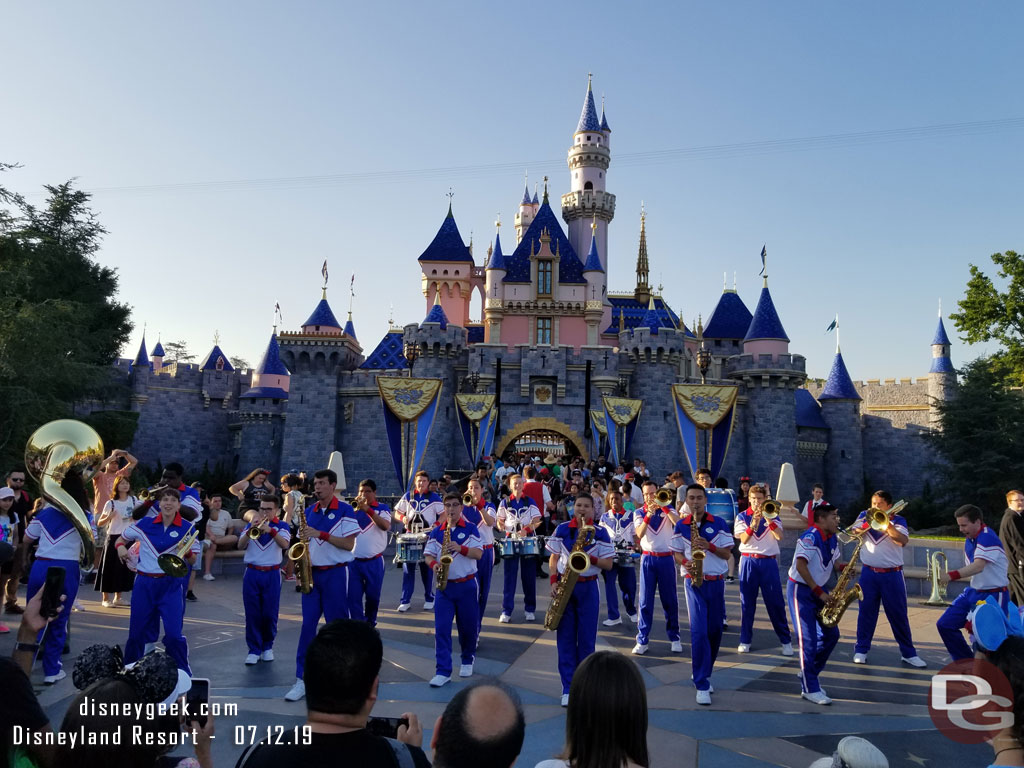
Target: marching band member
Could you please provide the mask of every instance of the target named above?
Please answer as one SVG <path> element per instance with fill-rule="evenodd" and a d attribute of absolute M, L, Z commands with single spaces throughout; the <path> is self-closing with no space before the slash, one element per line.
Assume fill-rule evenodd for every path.
<path fill-rule="evenodd" d="M 161 554 L 175 553 L 183 540 L 193 532 L 194 526 L 183 518 L 181 511 L 181 494 L 174 488 L 164 488 L 158 492 L 159 515 L 136 521 L 123 532 L 117 543 L 118 556 L 124 561 L 128 559 L 128 549 L 134 541 L 140 541 L 139 558 L 130 613 L 129 636 L 125 646 L 125 663 L 132 663 L 143 656 L 147 639 L 154 636 L 151 628 L 162 620 L 164 629 L 163 643 L 167 653 L 174 659 L 179 669 L 190 675 L 187 642 L 183 634 L 184 592 L 187 579 L 168 575 L 159 566 L 158 559 Z M 200 543 L 197 538 L 182 559 L 190 565 L 196 561 L 201 549 Z"/>
<path fill-rule="evenodd" d="M 613 546 L 608 532 L 603 525 L 595 524 L 593 498 L 583 492 L 576 497 L 573 519 L 558 525 L 553 535 L 547 538 L 546 549 L 550 553 L 549 564 L 553 600 L 561 576 L 569 567 L 569 554 L 573 551 L 581 524 L 595 527 L 594 541 L 582 550 L 590 556 L 590 566 L 580 574 L 571 592 L 567 597 L 563 613 L 556 631 L 559 673 L 562 685 L 561 706 L 567 707 L 572 679 L 578 666 L 595 648 L 600 607 L 600 595 L 596 580 L 600 571 L 608 572 L 612 568 Z"/>
<path fill-rule="evenodd" d="M 778 563 L 779 542 L 784 534 L 780 519 L 768 521 L 762 515 L 766 492 L 762 485 L 754 485 L 748 491 L 749 507 L 737 515 L 734 527 L 734 537 L 739 540 L 740 563 L 739 580 L 741 611 L 740 641 L 737 649 L 738 653 L 748 653 L 751 648 L 754 618 L 757 606 L 758 592 L 760 592 L 773 628 L 782 646 L 782 653 L 785 657 L 794 655 L 783 596 Z"/>
<path fill-rule="evenodd" d="M 636 572 L 631 560 L 627 565 L 621 565 L 613 561 L 612 567 L 603 572 L 608 618 L 602 623 L 606 626 L 616 626 L 622 624 L 618 604 L 618 590 L 621 589 L 623 603 L 628 617 L 632 623 L 637 623 L 636 598 Z M 636 546 L 632 515 L 623 507 L 623 493 L 618 490 L 610 490 L 606 497 L 608 509 L 601 517 L 601 524 L 609 534 L 613 548 L 623 547 L 633 550 Z"/>
<path fill-rule="evenodd" d="M 66 643 L 69 617 L 79 588 L 82 539 L 70 519 L 57 508 L 47 505 L 32 517 L 25 530 L 24 538 L 29 550 L 33 542 L 38 541 L 36 556 L 30 571 L 26 603 L 44 586 L 48 568 L 52 566 L 65 568 L 65 577 L 62 592 L 66 597 L 59 614 L 40 634 L 41 649 L 45 684 L 50 685 L 66 677 L 66 672 L 62 669 L 61 656 Z M 80 475 L 68 473 L 61 485 L 75 500 L 83 510 L 88 510 L 88 499 Z"/>
<path fill-rule="evenodd" d="M 314 636 L 321 616 L 328 622 L 348 618 L 348 580 L 347 567 L 353 559 L 353 552 L 359 529 L 352 507 L 335 496 L 338 475 L 331 469 L 320 469 L 314 475 L 314 495 L 317 501 L 305 510 L 306 525 L 298 532 L 300 540 L 307 543 L 312 572 L 312 590 L 302 594 L 302 623 L 296 657 L 296 682 L 284 698 L 288 701 L 296 701 L 306 696 L 303 676 L 306 651 Z"/>
<path fill-rule="evenodd" d="M 815 522 L 798 537 L 787 586 L 787 600 L 792 621 L 796 628 L 800 652 L 802 697 L 816 704 L 827 705 L 833 703 L 817 680 L 839 639 L 838 627 L 824 627 L 818 619 L 818 612 L 830 595 L 820 586 L 827 582 L 833 569 L 842 570 L 840 563 L 841 549 L 837 536 L 839 525 L 838 508 L 828 504 L 823 504 L 813 509 Z"/>
<path fill-rule="evenodd" d="M 430 479 L 427 472 L 420 470 L 414 475 L 414 492 L 405 494 L 397 503 L 394 512 L 394 517 L 404 525 L 405 531 L 413 533 L 426 533 L 432 528 L 443 512 L 443 503 L 440 495 L 429 491 Z M 409 610 L 415 586 L 415 576 L 416 564 L 403 563 L 402 593 L 398 611 L 405 612 Z M 425 562 L 418 564 L 424 591 L 424 611 L 434 608 L 433 577 Z"/>
<path fill-rule="evenodd" d="M 354 560 L 349 570 L 348 597 L 350 619 L 364 620 L 376 626 L 385 570 L 383 554 L 388 542 L 388 532 L 391 526 L 391 511 L 389 506 L 378 501 L 376 495 L 376 482 L 368 477 L 360 483 L 356 500 L 357 508 L 355 514 L 360 530 L 353 552 Z"/>
<path fill-rule="evenodd" d="M 535 537 L 535 532 L 542 519 L 540 512 L 530 497 L 524 495 L 524 480 L 521 475 L 513 474 L 508 479 L 511 495 L 500 503 L 497 514 L 497 523 L 507 537 L 514 535 L 524 538 Z M 536 600 L 536 580 L 537 558 L 531 555 L 525 556 L 519 554 L 503 558 L 504 580 L 502 611 L 498 622 L 509 624 L 514 607 L 517 573 L 521 568 L 521 580 L 524 596 L 525 621 L 531 622 L 535 620 Z"/>
<path fill-rule="evenodd" d="M 431 530 L 424 552 L 426 562 L 432 573 L 441 567 L 440 560 L 443 555 L 450 555 L 453 559 L 448 567 L 445 584 L 437 593 L 437 605 L 434 612 L 436 673 L 429 683 L 431 687 L 439 687 L 450 682 L 452 669 L 451 627 L 453 619 L 456 623 L 461 651 L 460 677 L 472 677 L 479 625 L 477 586 L 476 580 L 477 563 L 483 555 L 482 543 L 476 526 L 464 519 L 462 499 L 457 493 L 447 493 L 443 500 L 444 516 L 439 524 Z M 446 534 L 449 539 L 446 550 L 442 551 Z"/>
<path fill-rule="evenodd" d="M 483 554 L 477 565 L 477 577 L 479 597 L 478 629 L 482 627 L 482 621 L 485 611 L 492 579 L 494 563 L 494 530 L 496 511 L 494 505 L 484 499 L 482 481 L 476 476 L 469 480 L 467 491 L 473 498 L 473 504 L 463 509 L 463 517 L 476 526 L 481 538 Z"/>
<path fill-rule="evenodd" d="M 687 486 L 686 505 L 691 512 L 676 523 L 670 547 L 675 554 L 675 559 L 685 570 L 685 592 L 691 639 L 692 677 L 697 690 L 696 703 L 703 705 L 711 705 L 711 687 L 710 678 L 721 643 L 725 610 L 724 589 L 729 560 L 734 542 L 727 522 L 706 512 L 707 491 L 701 484 Z M 702 566 L 702 584 L 695 587 L 692 580 L 695 564 L 692 549 L 694 545 L 705 553 Z"/>
<path fill-rule="evenodd" d="M 666 619 L 666 629 L 672 652 L 683 653 L 679 634 L 678 601 L 676 586 L 676 570 L 670 546 L 674 527 L 680 519 L 671 506 L 660 507 L 657 502 L 658 484 L 647 479 L 642 486 L 644 505 L 634 513 L 633 524 L 635 535 L 641 544 L 642 552 L 640 564 L 639 593 L 639 616 L 637 638 L 632 654 L 641 655 L 647 652 L 653 618 L 655 589 L 659 592 Z"/>
<path fill-rule="evenodd" d="M 133 511 L 133 519 L 137 521 L 147 516 L 158 516 L 160 512 L 156 508 L 158 504 L 157 495 L 162 488 L 173 488 L 179 492 L 180 500 L 180 514 L 184 520 L 191 522 L 199 518 L 202 512 L 202 507 L 199 490 L 186 485 L 184 481 L 184 468 L 179 462 L 170 462 L 165 466 L 149 500 L 138 506 Z"/>
<path fill-rule="evenodd" d="M 246 626 L 246 638 L 248 654 L 245 660 L 245 665 L 254 665 L 260 660 L 269 662 L 274 660 L 273 645 L 276 636 L 281 592 L 281 564 L 283 551 L 289 547 L 290 531 L 288 524 L 279 518 L 280 510 L 280 497 L 269 493 L 261 498 L 257 518 L 246 525 L 239 539 L 238 548 L 244 551 L 245 570 L 242 587 Z M 261 532 L 259 538 L 253 539 L 250 532 L 254 528 Z"/>
<path fill-rule="evenodd" d="M 1003 610 L 1007 610 L 1009 599 L 1007 565 L 1006 555 L 1001 542 L 995 532 L 984 523 L 981 509 L 973 505 L 964 505 L 957 509 L 954 514 L 959 530 L 966 538 L 964 546 L 965 564 L 963 568 L 939 575 L 943 584 L 970 576 L 970 583 L 944 612 L 937 622 L 938 631 L 953 661 L 972 657 L 973 653 L 963 637 L 962 629 L 966 624 L 967 616 L 977 603 L 986 600 L 990 594 L 996 599 Z"/>
<path fill-rule="evenodd" d="M 863 596 L 858 607 L 857 636 L 853 663 L 865 664 L 877 622 L 880 603 L 884 610 L 900 650 L 902 661 L 914 667 L 922 668 L 927 665 L 918 655 L 913 643 L 908 617 L 906 587 L 903 575 L 904 548 L 910 540 L 906 520 L 900 515 L 892 515 L 888 526 L 883 532 L 872 529 L 867 520 L 867 511 L 862 511 L 855 522 L 865 529 L 859 581 Z M 891 496 L 887 491 L 881 490 L 874 493 L 871 500 L 872 508 L 887 512 L 893 505 Z"/>

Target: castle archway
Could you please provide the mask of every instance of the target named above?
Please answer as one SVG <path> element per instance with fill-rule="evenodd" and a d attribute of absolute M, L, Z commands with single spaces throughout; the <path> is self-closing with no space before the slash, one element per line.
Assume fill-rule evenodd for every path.
<path fill-rule="evenodd" d="M 505 432 L 496 445 L 494 453 L 500 456 L 514 452 L 567 454 L 580 456 L 585 460 L 589 460 L 589 452 L 585 441 L 577 432 L 558 420 L 547 417 L 533 417 L 519 422 Z"/>

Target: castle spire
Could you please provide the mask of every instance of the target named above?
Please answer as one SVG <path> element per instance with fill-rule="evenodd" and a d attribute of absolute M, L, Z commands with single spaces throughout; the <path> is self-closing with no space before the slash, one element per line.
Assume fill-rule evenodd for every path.
<path fill-rule="evenodd" d="M 642 202 L 641 209 L 641 223 L 640 238 L 636 269 L 637 280 L 634 295 L 636 300 L 641 304 L 646 303 L 651 296 L 651 290 L 649 284 L 649 262 L 647 246 L 645 225 L 646 217 L 645 209 Z"/>
<path fill-rule="evenodd" d="M 575 133 L 588 132 L 586 131 L 597 132 L 601 130 L 601 124 L 598 118 L 592 90 L 592 73 L 588 73 L 588 84 L 581 116 Z"/>
<path fill-rule="evenodd" d="M 841 352 L 837 351 L 827 381 L 817 400 L 862 400 L 855 387 L 845 365 Z"/>
<path fill-rule="evenodd" d="M 593 271 L 600 272 L 604 271 L 599 257 L 596 234 L 596 215 L 592 227 L 592 236 L 590 249 L 583 269 L 584 273 Z"/>

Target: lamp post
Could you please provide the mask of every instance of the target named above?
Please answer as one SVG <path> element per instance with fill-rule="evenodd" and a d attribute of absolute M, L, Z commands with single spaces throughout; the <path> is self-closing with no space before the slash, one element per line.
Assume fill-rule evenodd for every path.
<path fill-rule="evenodd" d="M 480 377 L 477 371 L 469 374 L 462 379 L 462 385 L 461 387 L 464 393 L 475 394 L 478 390 Z"/>
<path fill-rule="evenodd" d="M 700 345 L 697 354 L 697 363 L 701 376 L 702 384 L 706 383 L 706 375 L 712 361 L 712 354 L 710 350 L 706 349 L 703 334 L 703 328 L 701 319 L 699 316 L 697 327 L 698 340 Z"/>
<path fill-rule="evenodd" d="M 403 349 L 403 353 L 408 365 L 410 378 L 412 377 L 413 367 L 419 356 L 419 346 L 413 342 L 405 342 Z"/>

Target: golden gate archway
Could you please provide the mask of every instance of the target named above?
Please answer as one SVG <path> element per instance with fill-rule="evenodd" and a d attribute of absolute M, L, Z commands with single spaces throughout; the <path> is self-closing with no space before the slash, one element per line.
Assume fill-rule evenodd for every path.
<path fill-rule="evenodd" d="M 547 417 L 535 417 L 524 420 L 505 430 L 504 434 L 498 442 L 493 452 L 496 456 L 501 456 L 515 444 L 521 437 L 531 434 L 543 435 L 547 433 L 553 433 L 570 443 L 584 460 L 589 460 L 589 452 L 585 441 L 577 432 L 558 420 Z M 539 442 L 535 450 L 548 452 Z"/>

